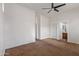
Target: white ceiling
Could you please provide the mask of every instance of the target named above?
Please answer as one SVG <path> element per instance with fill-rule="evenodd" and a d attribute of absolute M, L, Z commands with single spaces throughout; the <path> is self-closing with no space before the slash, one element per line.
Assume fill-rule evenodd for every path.
<path fill-rule="evenodd" d="M 79 8 L 79 3 L 66 3 L 66 5 L 59 8 L 58 7 L 59 12 L 53 11 L 51 11 L 48 15 L 47 11 L 48 13 L 49 9 L 47 10 L 41 9 L 44 8 L 50 8 L 51 7 L 51 3 L 21 3 L 18 5 L 21 5 L 25 7 L 27 7 L 36 11 L 49 17 L 53 17 L 52 16 L 61 12 L 63 12 L 74 9 L 75 8 Z M 54 6 L 62 4 L 63 3 L 55 3 Z"/>

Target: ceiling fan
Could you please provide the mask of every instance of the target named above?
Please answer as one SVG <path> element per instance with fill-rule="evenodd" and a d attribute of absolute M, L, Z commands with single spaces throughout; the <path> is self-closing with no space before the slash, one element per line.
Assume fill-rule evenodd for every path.
<path fill-rule="evenodd" d="M 44 9 L 51 9 L 47 12 L 50 13 L 54 8 L 54 11 L 58 12 L 60 11 L 56 9 L 60 7 L 61 7 L 67 4 L 65 4 L 65 3 L 60 5 L 54 6 L 54 3 L 51 3 L 51 8 L 41 8 Z"/>

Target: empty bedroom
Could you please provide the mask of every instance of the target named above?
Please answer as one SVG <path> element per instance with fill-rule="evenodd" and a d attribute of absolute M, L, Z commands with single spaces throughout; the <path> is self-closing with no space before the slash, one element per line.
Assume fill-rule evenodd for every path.
<path fill-rule="evenodd" d="M 1 50 L 0 48 L 1 53 L 0 55 L 9 56 L 79 56 L 79 27 L 78 29 L 79 21 L 79 3 L 0 3 L 0 25 L 1 23 L 0 28 L 1 32 L 0 35 L 4 35 L 0 37 L 2 40 L 0 40 L 0 44 L 4 44 L 2 45 L 0 45 Z"/>

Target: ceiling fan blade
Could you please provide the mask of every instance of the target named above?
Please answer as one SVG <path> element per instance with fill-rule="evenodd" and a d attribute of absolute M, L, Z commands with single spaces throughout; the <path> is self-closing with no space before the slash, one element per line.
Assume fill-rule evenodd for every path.
<path fill-rule="evenodd" d="M 57 8 L 65 5 L 67 4 L 62 4 L 60 5 L 59 5 L 53 8 Z"/>
<path fill-rule="evenodd" d="M 55 7 L 54 6 L 54 3 L 51 3 L 51 8 Z"/>
<path fill-rule="evenodd" d="M 55 8 L 54 9 L 54 10 L 54 11 L 58 12 L 60 11 Z"/>
<path fill-rule="evenodd" d="M 41 8 L 44 9 L 52 9 L 50 8 Z"/>
<path fill-rule="evenodd" d="M 52 9 L 47 12 L 49 13 L 53 10 Z"/>

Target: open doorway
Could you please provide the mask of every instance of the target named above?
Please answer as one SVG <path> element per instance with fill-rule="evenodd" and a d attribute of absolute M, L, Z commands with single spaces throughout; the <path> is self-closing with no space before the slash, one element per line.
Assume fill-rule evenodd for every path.
<path fill-rule="evenodd" d="M 57 25 L 57 39 L 60 40 L 67 42 L 68 40 L 68 28 L 69 28 L 67 23 L 63 22 L 59 23 Z"/>

